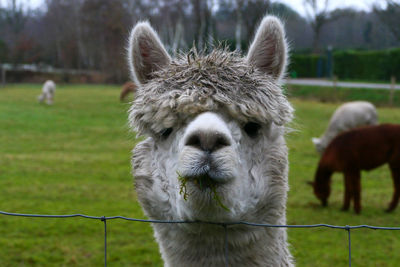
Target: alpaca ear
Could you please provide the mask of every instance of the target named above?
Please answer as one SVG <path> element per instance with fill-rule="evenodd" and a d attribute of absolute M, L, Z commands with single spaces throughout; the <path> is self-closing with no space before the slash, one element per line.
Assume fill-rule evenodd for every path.
<path fill-rule="evenodd" d="M 280 80 L 285 73 L 286 69 L 288 53 L 288 47 L 285 38 L 284 28 L 280 20 L 273 16 L 265 16 L 263 19 L 257 31 L 254 39 L 249 49 L 247 57 L 247 61 L 265 73 L 272 76 L 275 80 Z"/>
<path fill-rule="evenodd" d="M 160 40 L 157 34 L 153 29 L 148 22 L 139 22 L 133 29 L 130 36 L 128 51 L 129 63 L 131 74 L 138 84 L 145 83 L 152 78 L 152 73 L 162 69 L 171 63 L 171 59 Z"/>

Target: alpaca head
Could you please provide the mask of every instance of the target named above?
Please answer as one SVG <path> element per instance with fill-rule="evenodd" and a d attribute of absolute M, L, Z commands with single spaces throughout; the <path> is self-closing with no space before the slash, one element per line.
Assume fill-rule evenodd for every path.
<path fill-rule="evenodd" d="M 238 53 L 229 52 L 225 49 L 216 49 L 206 56 L 193 50 L 187 55 L 181 55 L 174 59 L 170 58 L 156 33 L 147 22 L 138 23 L 132 31 L 128 49 L 131 73 L 138 86 L 137 93 L 129 114 L 130 124 L 137 133 L 147 138 L 137 145 L 133 153 L 133 165 L 138 197 L 148 216 L 157 219 L 171 219 L 221 221 L 257 218 L 257 213 L 276 213 L 276 209 L 284 212 L 287 187 L 287 152 L 284 140 L 284 124 L 292 119 L 292 108 L 283 94 L 280 85 L 280 81 L 285 72 L 287 57 L 287 48 L 283 28 L 279 20 L 273 17 L 265 17 L 261 23 L 246 57 L 241 57 Z"/>
<path fill-rule="evenodd" d="M 329 187 L 325 187 L 321 189 L 316 183 L 312 181 L 308 181 L 307 184 L 313 187 L 314 194 L 321 202 L 322 206 L 327 206 L 328 202 L 329 193 L 327 193 L 327 190 L 330 190 Z"/>
<path fill-rule="evenodd" d="M 321 164 L 321 160 L 320 162 L 316 172 L 314 182 L 308 182 L 313 186 L 313 190 L 315 195 L 321 202 L 322 206 L 327 206 L 328 204 L 328 199 L 330 195 L 331 189 L 331 184 L 330 186 L 331 178 L 333 172 L 324 166 L 324 164 Z"/>

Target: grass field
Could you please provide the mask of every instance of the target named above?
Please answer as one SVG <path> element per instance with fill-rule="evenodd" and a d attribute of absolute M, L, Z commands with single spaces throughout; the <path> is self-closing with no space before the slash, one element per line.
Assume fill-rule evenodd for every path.
<path fill-rule="evenodd" d="M 389 106 L 389 100 L 390 90 L 380 89 L 347 88 L 339 87 L 335 89 L 331 87 L 324 87 L 296 85 L 289 85 L 286 87 L 286 91 L 289 96 L 307 100 L 313 100 L 323 102 L 342 102 L 360 100 L 366 100 L 371 102 L 378 106 Z M 395 106 L 400 107 L 400 90 L 396 90 L 393 94 L 393 101 L 392 105 Z"/>
<path fill-rule="evenodd" d="M 19 213 L 62 214 L 80 213 L 97 216 L 110 216 L 119 215 L 138 218 L 145 218 L 137 202 L 130 172 L 130 151 L 136 143 L 135 135 L 129 132 L 126 123 L 128 105 L 118 102 L 119 86 L 59 86 L 54 106 L 39 105 L 35 100 L 40 91 L 40 85 L 12 85 L 0 90 L 0 210 Z M 321 134 L 338 103 L 332 104 L 292 98 L 292 102 L 296 109 L 296 119 L 291 125 L 295 130 L 287 136 L 290 153 L 290 190 L 288 204 L 288 224 L 303 224 L 326 223 L 340 225 L 352 225 L 365 224 L 383 226 L 400 226 L 400 208 L 392 214 L 383 213 L 392 195 L 392 184 L 387 166 L 362 175 L 363 194 L 363 210 L 361 215 L 341 211 L 343 186 L 341 174 L 333 176 L 333 190 L 328 208 L 321 208 L 306 181 L 312 180 L 318 160 L 310 139 Z M 99 266 L 103 264 L 103 225 L 101 221 L 76 218 L 64 219 L 36 219 L 0 216 L 0 266 Z M 108 262 L 110 266 L 162 266 L 157 245 L 154 241 L 150 224 L 114 220 L 108 222 Z M 291 249 L 298 266 L 348 266 L 347 232 L 343 230 L 321 229 L 290 229 L 289 234 Z M 353 266 L 397 266 L 400 261 L 400 232 L 362 229 L 352 231 L 352 254 Z M 380 122 L 400 123 L 400 109 L 390 108 L 379 108 Z"/>

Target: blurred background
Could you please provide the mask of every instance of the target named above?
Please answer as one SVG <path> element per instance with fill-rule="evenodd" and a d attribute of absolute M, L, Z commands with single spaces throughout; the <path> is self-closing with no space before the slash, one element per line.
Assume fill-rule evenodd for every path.
<path fill-rule="evenodd" d="M 390 81 L 390 77 L 395 75 L 399 81 L 400 57 L 400 50 L 395 48 L 400 46 L 400 1 L 388 0 L 318 0 L 274 1 L 266 0 L 72 0 L 1 0 L 0 5 L 0 61 L 6 72 L 6 82 L 41 82 L 46 78 L 61 82 L 120 83 L 128 79 L 125 57 L 125 47 L 128 34 L 134 23 L 140 20 L 149 20 L 159 33 L 171 54 L 181 50 L 186 51 L 194 44 L 199 48 L 207 48 L 214 44 L 214 40 L 224 40 L 231 49 L 245 51 L 254 33 L 254 29 L 261 17 L 267 13 L 277 15 L 285 21 L 288 39 L 291 45 L 292 57 L 289 73 L 291 77 L 326 77 L 331 78 L 335 75 L 340 79 L 349 79 L 377 81 Z"/>

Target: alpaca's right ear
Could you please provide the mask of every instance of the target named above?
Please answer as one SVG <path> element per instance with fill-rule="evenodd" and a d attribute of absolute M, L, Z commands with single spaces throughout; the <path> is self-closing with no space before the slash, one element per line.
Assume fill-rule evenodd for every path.
<path fill-rule="evenodd" d="M 133 77 L 138 84 L 145 83 L 150 79 L 152 73 L 161 69 L 170 64 L 171 59 L 164 47 L 157 34 L 153 29 L 148 22 L 139 22 L 133 29 L 130 36 L 128 50 L 130 71 Z"/>

